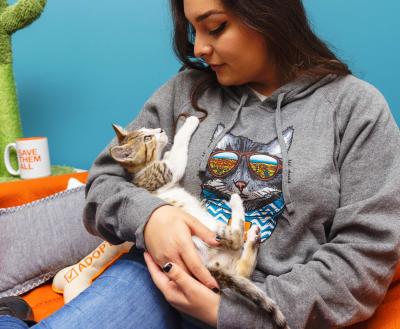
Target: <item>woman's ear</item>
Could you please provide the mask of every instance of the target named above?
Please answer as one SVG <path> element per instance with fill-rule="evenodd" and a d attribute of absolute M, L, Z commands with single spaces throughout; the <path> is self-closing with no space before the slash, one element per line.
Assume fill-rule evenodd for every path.
<path fill-rule="evenodd" d="M 118 141 L 120 142 L 126 137 L 128 133 L 125 129 L 118 125 L 114 124 L 112 124 L 112 126 L 116 134 Z"/>

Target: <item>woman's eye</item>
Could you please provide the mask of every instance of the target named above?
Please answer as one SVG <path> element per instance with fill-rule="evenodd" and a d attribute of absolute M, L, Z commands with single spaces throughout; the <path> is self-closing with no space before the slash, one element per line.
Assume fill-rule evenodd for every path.
<path fill-rule="evenodd" d="M 152 136 L 148 135 L 146 136 L 144 136 L 144 142 L 149 142 L 152 138 Z"/>
<path fill-rule="evenodd" d="M 190 25 L 189 28 L 189 41 L 193 44 L 194 44 L 196 37 L 196 31 L 194 27 L 192 26 L 194 25 Z"/>
<path fill-rule="evenodd" d="M 225 29 L 227 22 L 224 22 L 215 29 L 210 31 L 209 32 L 210 35 L 214 35 L 214 36 L 219 34 Z"/>

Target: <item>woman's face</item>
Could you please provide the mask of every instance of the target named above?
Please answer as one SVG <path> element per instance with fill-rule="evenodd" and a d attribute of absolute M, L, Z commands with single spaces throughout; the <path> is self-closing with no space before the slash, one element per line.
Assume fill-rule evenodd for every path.
<path fill-rule="evenodd" d="M 195 39 L 194 48 L 195 56 L 204 59 L 211 67 L 215 72 L 219 83 L 226 86 L 248 84 L 253 88 L 262 93 L 267 95 L 273 92 L 278 86 L 274 67 L 268 55 L 268 49 L 264 36 L 241 23 L 237 18 L 224 9 L 219 0 L 184 0 L 184 9 L 186 17 L 192 25 L 195 31 Z"/>

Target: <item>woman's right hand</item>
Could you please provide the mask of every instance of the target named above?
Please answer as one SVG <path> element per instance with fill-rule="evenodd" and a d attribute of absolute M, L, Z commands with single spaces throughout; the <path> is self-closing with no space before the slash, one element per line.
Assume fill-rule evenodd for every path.
<path fill-rule="evenodd" d="M 177 264 L 183 269 L 196 278 L 206 286 L 211 289 L 218 288 L 218 284 L 204 265 L 203 265 L 192 239 L 193 235 L 197 236 L 210 246 L 218 246 L 219 244 L 216 238 L 216 234 L 203 225 L 194 217 L 177 207 L 166 205 L 160 207 L 153 212 L 146 225 L 144 231 L 144 238 L 146 247 L 149 253 L 157 264 L 161 266 L 169 262 Z"/>

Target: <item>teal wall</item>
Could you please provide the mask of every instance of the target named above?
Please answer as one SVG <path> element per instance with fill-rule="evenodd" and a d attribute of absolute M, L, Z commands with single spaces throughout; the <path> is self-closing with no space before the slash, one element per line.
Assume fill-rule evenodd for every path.
<path fill-rule="evenodd" d="M 25 136 L 45 135 L 49 138 L 51 156 L 53 164 L 64 164 L 86 169 L 114 134 L 110 123 L 127 124 L 138 112 L 145 100 L 165 81 L 175 74 L 179 67 L 170 46 L 171 33 L 167 0 L 116 0 L 112 1 L 98 0 L 48 0 L 48 5 L 42 17 L 30 27 L 16 33 L 13 40 L 14 64 Z M 341 57 L 347 62 L 358 76 L 376 85 L 387 98 L 398 123 L 400 122 L 400 102 L 397 91 L 398 62 L 400 50 L 400 22 L 396 17 L 400 11 L 399 0 L 372 1 L 368 3 L 364 0 L 305 0 L 306 7 L 309 11 L 314 27 L 322 38 L 334 46 Z"/>

